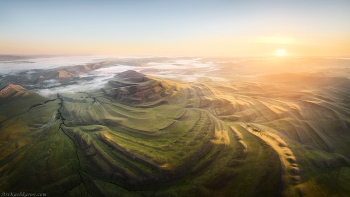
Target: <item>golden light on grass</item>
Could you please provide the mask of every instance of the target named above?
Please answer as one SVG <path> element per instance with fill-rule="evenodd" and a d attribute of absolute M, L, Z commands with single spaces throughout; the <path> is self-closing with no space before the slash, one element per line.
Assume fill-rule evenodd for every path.
<path fill-rule="evenodd" d="M 277 55 L 280 56 L 284 56 L 285 54 L 285 50 L 283 49 L 278 49 L 277 51 Z"/>

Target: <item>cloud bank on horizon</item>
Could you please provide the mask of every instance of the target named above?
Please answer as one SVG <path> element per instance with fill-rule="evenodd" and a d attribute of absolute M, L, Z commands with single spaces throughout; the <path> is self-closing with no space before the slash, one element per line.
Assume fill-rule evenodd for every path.
<path fill-rule="evenodd" d="M 260 1 L 213 1 L 209 0 L 203 1 L 106 1 L 53 1 L 45 2 L 37 0 L 29 1 L 16 0 L 0 2 L 0 54 L 110 54 L 121 55 L 274 55 L 276 49 L 282 48 L 286 50 L 288 55 L 330 55 L 345 56 L 350 55 L 350 13 L 350 2 L 345 0 L 327 1 Z"/>

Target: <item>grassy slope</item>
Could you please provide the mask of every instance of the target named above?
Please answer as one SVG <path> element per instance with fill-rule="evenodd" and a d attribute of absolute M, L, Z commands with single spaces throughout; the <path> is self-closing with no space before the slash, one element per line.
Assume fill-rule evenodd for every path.
<path fill-rule="evenodd" d="M 264 85 L 259 83 L 238 85 L 233 89 L 228 85 L 214 83 L 200 84 L 180 84 L 137 75 L 130 78 L 120 78 L 99 91 L 84 93 L 58 95 L 58 99 L 33 108 L 19 116 L 0 123 L 2 144 L 0 150 L 1 191 L 18 191 L 47 192 L 54 196 L 64 195 L 69 196 L 85 195 L 98 196 L 273 196 L 281 195 L 292 196 L 320 194 L 348 195 L 349 170 L 348 133 L 349 118 L 346 101 L 340 104 L 330 101 L 345 95 L 339 93 L 318 95 L 293 91 L 285 93 L 274 86 Z M 24 109 L 42 98 L 37 95 L 23 103 Z"/>

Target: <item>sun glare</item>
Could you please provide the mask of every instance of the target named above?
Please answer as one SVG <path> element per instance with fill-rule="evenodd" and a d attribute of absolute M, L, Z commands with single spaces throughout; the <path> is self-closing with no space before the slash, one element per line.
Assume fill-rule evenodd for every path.
<path fill-rule="evenodd" d="M 285 54 L 285 50 L 283 49 L 278 49 L 277 51 L 277 55 L 282 56 L 286 55 Z"/>

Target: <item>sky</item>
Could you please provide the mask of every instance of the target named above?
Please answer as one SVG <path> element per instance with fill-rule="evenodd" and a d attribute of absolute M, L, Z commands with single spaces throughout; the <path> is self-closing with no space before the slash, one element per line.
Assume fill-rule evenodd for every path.
<path fill-rule="evenodd" d="M 243 1 L 227 0 L 133 0 L 122 1 L 102 0 L 97 1 L 87 0 L 52 0 L 48 1 L 34 0 L 0 0 L 0 54 L 94 54 L 117 55 L 148 55 L 177 56 L 181 55 L 198 56 L 204 55 L 217 56 L 248 56 L 275 55 L 278 49 L 284 49 L 287 55 L 306 56 L 350 56 L 350 0 L 344 0 L 247 0 Z"/>

